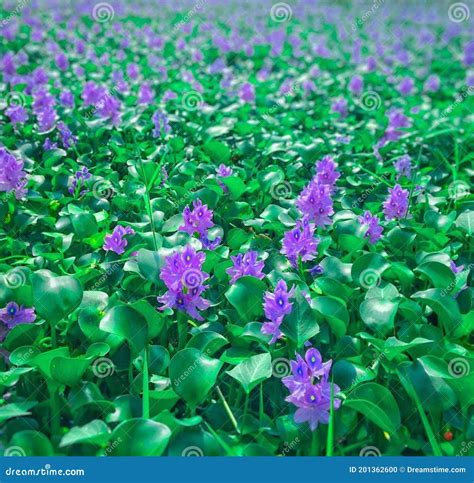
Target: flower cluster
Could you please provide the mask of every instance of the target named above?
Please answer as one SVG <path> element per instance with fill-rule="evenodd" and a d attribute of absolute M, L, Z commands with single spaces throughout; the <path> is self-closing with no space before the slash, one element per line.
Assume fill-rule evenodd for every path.
<path fill-rule="evenodd" d="M 184 224 L 178 228 L 192 236 L 194 233 L 198 233 L 199 237 L 205 248 L 213 250 L 221 241 L 220 237 L 210 242 L 208 236 L 208 229 L 214 226 L 213 217 L 213 211 L 208 208 L 207 205 L 202 204 L 201 200 L 198 199 L 193 202 L 193 209 L 186 207 L 183 212 Z"/>
<path fill-rule="evenodd" d="M 124 227 L 117 225 L 113 231 L 113 233 L 109 235 L 106 235 L 105 240 L 103 247 L 104 251 L 112 251 L 119 255 L 123 254 L 129 242 L 123 237 L 126 235 L 132 235 L 136 232 L 130 227 Z"/>
<path fill-rule="evenodd" d="M 294 296 L 294 287 L 289 292 L 285 280 L 280 280 L 276 285 L 274 293 L 267 291 L 264 295 L 264 312 L 266 317 L 269 321 L 264 323 L 262 327 L 261 332 L 266 335 L 271 335 L 272 337 L 269 343 L 272 344 L 276 342 L 283 335 L 280 330 L 280 326 L 283 320 L 284 316 L 291 313 L 293 304 L 290 302 L 290 298 Z"/>
<path fill-rule="evenodd" d="M 27 182 L 26 179 L 26 174 L 23 170 L 23 161 L 17 160 L 15 156 L 8 152 L 4 147 L 0 147 L 0 192 L 14 192 L 17 199 L 20 199 L 25 196 L 26 192 L 25 187 Z"/>
<path fill-rule="evenodd" d="M 387 220 L 390 220 L 394 218 L 403 218 L 407 213 L 408 207 L 409 191 L 401 188 L 401 187 L 398 183 L 393 189 L 389 189 L 389 196 L 383 204 L 384 213 Z"/>
<path fill-rule="evenodd" d="M 208 300 L 204 299 L 201 295 L 207 288 L 203 283 L 209 278 L 208 274 L 202 271 L 202 266 L 205 260 L 205 254 L 196 252 L 189 244 L 182 252 L 176 252 L 166 258 L 165 263 L 160 273 L 160 277 L 168 289 L 164 295 L 157 298 L 157 301 L 163 305 L 158 309 L 163 310 L 169 308 L 180 310 L 185 312 L 195 319 L 200 321 L 204 320 L 198 311 L 207 309 L 210 304 Z"/>
<path fill-rule="evenodd" d="M 364 236 L 369 238 L 370 243 L 374 244 L 380 239 L 384 228 L 380 226 L 378 217 L 371 214 L 370 211 L 366 211 L 363 215 L 358 218 L 358 220 L 361 224 L 369 226 Z"/>
<path fill-rule="evenodd" d="M 64 148 L 65 149 L 67 149 L 76 144 L 77 140 L 76 136 L 72 134 L 71 130 L 68 127 L 64 122 L 60 121 L 57 125 L 57 129 L 59 130 L 60 134 L 61 141 Z"/>
<path fill-rule="evenodd" d="M 317 248 L 320 240 L 314 237 L 315 225 L 308 221 L 308 217 L 304 217 L 296 222 L 296 227 L 293 229 L 285 232 L 282 243 L 282 248 L 281 253 L 285 254 L 292 265 L 292 266 L 297 267 L 299 260 L 304 261 L 308 261 L 314 259 L 317 252 Z"/>
<path fill-rule="evenodd" d="M 33 111 L 35 113 L 38 123 L 39 132 L 43 133 L 52 129 L 56 121 L 55 101 L 54 97 L 50 94 L 46 88 L 41 87 L 34 93 Z"/>
<path fill-rule="evenodd" d="M 331 156 L 327 156 L 317 163 L 316 168 L 317 173 L 300 194 L 296 202 L 296 205 L 304 215 L 308 216 L 309 221 L 313 221 L 318 226 L 323 226 L 331 224 L 330 216 L 334 213 L 333 202 L 331 195 L 334 190 L 335 184 L 340 175 L 336 170 L 336 166 Z"/>
<path fill-rule="evenodd" d="M 83 167 L 75 173 L 70 186 L 69 186 L 68 190 L 71 195 L 74 195 L 78 194 L 82 196 L 88 191 L 85 187 L 86 181 L 92 177 L 87 167 Z"/>
<path fill-rule="evenodd" d="M 239 254 L 236 256 L 231 256 L 231 260 L 233 261 L 233 266 L 227 269 L 226 273 L 231 277 L 230 284 L 234 284 L 240 277 L 247 276 L 252 276 L 261 279 L 265 277 L 262 271 L 264 267 L 264 261 L 257 261 L 258 255 L 256 251 L 251 250 L 244 254 Z"/>
<path fill-rule="evenodd" d="M 164 136 L 170 132 L 171 130 L 167 116 L 161 112 L 157 111 L 152 115 L 152 120 L 154 124 L 153 135 L 154 139 L 159 137 Z"/>
<path fill-rule="evenodd" d="M 292 373 L 290 376 L 283 378 L 282 381 L 291 394 L 285 399 L 297 407 L 294 417 L 295 422 L 299 424 L 307 422 L 312 432 L 316 429 L 319 423 L 328 424 L 331 405 L 331 389 L 333 393 L 333 405 L 334 409 L 338 409 L 342 402 L 334 397 L 340 392 L 340 388 L 336 384 L 328 382 L 329 374 L 332 363 L 331 359 L 323 364 L 320 352 L 316 348 L 311 348 L 306 352 L 304 360 L 298 353 L 295 361 L 290 362 Z"/>
<path fill-rule="evenodd" d="M 410 179 L 411 173 L 411 157 L 408 155 L 402 155 L 398 160 L 394 162 L 394 166 L 397 172 L 397 179 L 401 177 L 401 176 L 405 176 Z"/>

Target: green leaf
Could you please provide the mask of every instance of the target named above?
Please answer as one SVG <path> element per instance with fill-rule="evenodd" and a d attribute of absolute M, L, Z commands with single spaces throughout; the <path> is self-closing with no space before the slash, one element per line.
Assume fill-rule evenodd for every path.
<path fill-rule="evenodd" d="M 170 362 L 169 373 L 173 390 L 189 404 L 194 407 L 204 401 L 215 383 L 219 372 L 223 364 L 220 360 L 211 358 L 204 353 L 197 349 L 191 348 L 186 348 L 176 353 Z"/>
<path fill-rule="evenodd" d="M 373 422 L 383 430 L 393 435 L 399 430 L 400 424 L 400 412 L 397 404 L 389 389 L 376 383 L 371 382 L 358 386 L 350 392 L 343 405 L 354 409 L 359 412 L 366 418 Z"/>
<path fill-rule="evenodd" d="M 381 337 L 386 336 L 389 332 L 393 331 L 395 317 L 398 307 L 398 302 L 394 302 L 380 298 L 369 298 L 362 302 L 359 309 L 361 318 L 367 326 L 377 333 Z"/>
<path fill-rule="evenodd" d="M 439 262 L 435 261 L 428 261 L 430 262 L 423 263 L 416 268 L 415 271 L 421 273 L 427 277 L 432 283 L 435 288 L 439 288 L 446 289 L 450 287 L 454 287 L 455 281 L 455 276 L 451 269 L 445 265 Z"/>
<path fill-rule="evenodd" d="M 146 346 L 148 339 L 148 324 L 143 315 L 132 307 L 132 306 L 121 305 L 111 308 L 100 322 L 100 329 L 104 331 L 121 337 L 127 341 L 133 353 L 138 354 Z"/>
<path fill-rule="evenodd" d="M 20 402 L 8 404 L 0 406 L 0 424 L 9 419 L 22 416 L 26 416 L 31 414 L 29 410 L 38 403 L 35 401 L 26 401 L 24 402 Z"/>
<path fill-rule="evenodd" d="M 113 432 L 110 438 L 111 443 L 108 454 L 112 456 L 161 456 L 167 447 L 171 434 L 170 430 L 166 425 L 148 419 L 138 418 L 133 418 L 119 424 Z"/>
<path fill-rule="evenodd" d="M 79 383 L 84 373 L 89 366 L 91 361 L 88 359 L 65 357 L 56 357 L 51 360 L 50 370 L 52 378 L 58 383 L 73 386 Z"/>
<path fill-rule="evenodd" d="M 296 344 L 298 348 L 302 348 L 305 342 L 315 335 L 319 333 L 319 327 L 316 314 L 300 291 L 298 289 L 295 296 L 291 313 L 284 317 L 281 327 L 282 332 Z"/>
<path fill-rule="evenodd" d="M 255 355 L 237 365 L 231 370 L 226 372 L 233 378 L 240 382 L 245 392 L 249 394 L 258 384 L 272 376 L 272 371 L 271 356 L 268 352 L 263 354 Z"/>
<path fill-rule="evenodd" d="M 438 288 L 417 292 L 411 296 L 413 299 L 417 299 L 428 305 L 438 315 L 439 323 L 443 325 L 446 332 L 452 335 L 461 335 L 457 329 L 459 329 L 462 323 L 462 319 L 457 302 L 453 297 L 447 294 L 442 290 Z"/>
<path fill-rule="evenodd" d="M 367 253 L 356 259 L 351 270 L 352 277 L 355 283 L 360 286 L 366 288 L 370 288 L 374 287 L 380 283 L 381 277 L 384 271 L 388 269 L 390 265 L 381 254 L 375 253 Z"/>
<path fill-rule="evenodd" d="M 33 300 L 36 312 L 41 317 L 52 323 L 56 323 L 65 318 L 75 310 L 80 305 L 83 295 L 83 291 L 79 282 L 73 276 L 64 276 L 56 277 L 50 272 L 42 270 L 31 275 L 33 290 Z"/>
<path fill-rule="evenodd" d="M 263 315 L 263 293 L 265 289 L 265 283 L 255 277 L 245 276 L 237 280 L 227 291 L 225 295 L 229 302 L 233 305 L 244 322 L 248 322 L 257 319 Z"/>
<path fill-rule="evenodd" d="M 59 446 L 64 447 L 80 443 L 85 443 L 94 445 L 103 446 L 109 439 L 110 431 L 107 425 L 101 420 L 93 420 L 85 425 L 72 427 L 62 438 Z"/>
<path fill-rule="evenodd" d="M 24 455 L 25 456 L 54 456 L 54 450 L 52 445 L 48 438 L 43 433 L 32 430 L 25 430 L 14 434 L 9 444 L 10 447 L 20 448 Z"/>
<path fill-rule="evenodd" d="M 327 320 L 334 334 L 338 337 L 345 335 L 349 321 L 349 313 L 344 303 L 338 298 L 326 296 L 316 297 L 311 306 L 322 316 Z"/>

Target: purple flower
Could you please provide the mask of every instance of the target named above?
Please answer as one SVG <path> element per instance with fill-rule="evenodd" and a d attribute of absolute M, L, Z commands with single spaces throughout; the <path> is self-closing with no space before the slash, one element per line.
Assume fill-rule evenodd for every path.
<path fill-rule="evenodd" d="M 463 271 L 464 269 L 464 265 L 456 266 L 455 262 L 451 260 L 450 263 L 450 267 L 453 273 L 456 274 L 457 274 Z"/>
<path fill-rule="evenodd" d="M 202 271 L 202 266 L 205 260 L 205 254 L 196 252 L 189 244 L 182 252 L 176 252 L 166 258 L 165 263 L 161 271 L 160 276 L 168 289 L 164 295 L 157 298 L 158 302 L 164 304 L 158 309 L 163 310 L 167 308 L 172 308 L 186 312 L 192 317 L 197 320 L 204 320 L 198 311 L 207 309 L 210 305 L 209 301 L 200 296 L 207 287 L 203 284 L 209 278 L 208 274 Z"/>
<path fill-rule="evenodd" d="M 34 308 L 25 308 L 21 306 L 14 302 L 9 302 L 5 308 L 0 310 L 0 321 L 7 326 L 8 329 L 11 329 L 20 324 L 31 323 L 36 319 Z"/>
<path fill-rule="evenodd" d="M 145 83 L 140 86 L 139 92 L 138 103 L 148 105 L 153 102 L 154 96 L 153 91 L 149 83 Z"/>
<path fill-rule="evenodd" d="M 358 75 L 354 75 L 351 79 L 348 85 L 348 87 L 351 93 L 357 96 L 359 96 L 362 92 L 364 85 L 364 83 L 362 77 Z"/>
<path fill-rule="evenodd" d="M 380 239 L 383 231 L 383 227 L 379 225 L 379 220 L 377 216 L 372 216 L 370 211 L 365 211 L 364 215 L 359 217 L 358 220 L 362 225 L 369 225 L 365 236 L 369 238 L 370 243 L 374 244 Z"/>
<path fill-rule="evenodd" d="M 333 207 L 333 203 L 330 192 L 331 186 L 319 183 L 316 176 L 302 191 L 296 201 L 296 205 L 304 215 L 308 216 L 309 221 L 313 221 L 318 226 L 322 226 L 331 224 L 330 216 L 334 213 Z"/>
<path fill-rule="evenodd" d="M 220 177 L 228 177 L 232 176 L 233 172 L 232 168 L 227 166 L 223 164 L 220 164 L 216 171 L 216 174 Z"/>
<path fill-rule="evenodd" d="M 400 219 L 406 215 L 408 207 L 408 203 L 409 191 L 402 189 L 398 183 L 393 189 L 389 189 L 389 197 L 383 204 L 384 213 L 387 220 L 392 220 L 390 219 L 396 218 Z"/>
<path fill-rule="evenodd" d="M 28 114 L 26 110 L 23 106 L 19 105 L 12 105 L 6 109 L 5 114 L 10 118 L 10 122 L 15 126 L 17 124 L 23 124 L 28 118 Z"/>
<path fill-rule="evenodd" d="M 57 143 L 52 142 L 50 138 L 46 138 L 43 144 L 43 149 L 44 151 L 48 151 L 52 150 L 57 149 Z"/>
<path fill-rule="evenodd" d="M 249 103 L 254 101 L 255 99 L 255 89 L 253 85 L 247 82 L 242 85 L 239 92 L 239 95 L 241 99 L 242 100 Z"/>
<path fill-rule="evenodd" d="M 65 107 L 72 108 L 74 107 L 74 97 L 71 91 L 66 90 L 60 93 L 60 100 L 61 104 Z"/>
<path fill-rule="evenodd" d="M 14 191 L 17 199 L 23 198 L 26 193 L 25 187 L 26 183 L 26 174 L 23 170 L 23 160 L 17 160 L 15 156 L 8 152 L 5 148 L 0 146 L 0 192 L 9 192 Z"/>
<path fill-rule="evenodd" d="M 427 79 L 424 84 L 424 91 L 427 92 L 436 92 L 439 90 L 440 86 L 440 80 L 439 76 L 435 75 L 430 75 Z"/>
<path fill-rule="evenodd" d="M 305 218 L 298 220 L 294 229 L 285 232 L 282 243 L 282 248 L 281 253 L 285 254 L 292 265 L 297 267 L 300 257 L 303 262 L 314 259 L 317 252 L 317 248 L 319 240 L 314 237 L 315 226 Z"/>
<path fill-rule="evenodd" d="M 60 70 L 65 71 L 69 68 L 69 62 L 65 54 L 63 53 L 61 53 L 57 55 L 55 59 L 56 65 Z"/>
<path fill-rule="evenodd" d="M 139 68 L 137 64 L 136 63 L 132 63 L 127 66 L 127 75 L 132 79 L 136 79 L 139 75 Z"/>
<path fill-rule="evenodd" d="M 408 77 L 404 77 L 398 86 L 398 91 L 404 96 L 409 95 L 412 91 L 414 87 L 414 80 Z"/>
<path fill-rule="evenodd" d="M 107 251 L 112 251 L 119 255 L 123 254 L 128 244 L 127 240 L 123 238 L 126 235 L 132 235 L 136 232 L 130 227 L 124 227 L 117 225 L 114 230 L 112 234 L 106 236 L 104 244 L 103 249 Z"/>
<path fill-rule="evenodd" d="M 251 250 L 243 255 L 239 254 L 236 256 L 230 256 L 233 262 L 233 266 L 227 269 L 226 272 L 231 277 L 230 284 L 234 284 L 240 277 L 247 276 L 252 276 L 262 280 L 265 277 L 262 271 L 264 267 L 264 261 L 257 261 L 258 253 Z"/>
<path fill-rule="evenodd" d="M 338 113 L 342 119 L 343 118 L 346 117 L 348 113 L 348 104 L 347 100 L 343 98 L 339 98 L 332 103 L 331 108 L 332 112 Z"/>
<path fill-rule="evenodd" d="M 394 164 L 394 166 L 398 174 L 397 175 L 397 179 L 401 177 L 402 176 L 406 176 L 408 179 L 411 175 L 411 157 L 408 155 L 404 155 L 398 159 Z"/>
<path fill-rule="evenodd" d="M 69 193 L 72 195 L 78 194 L 82 195 L 86 193 L 88 190 L 84 188 L 87 180 L 91 178 L 91 175 L 87 167 L 83 167 L 75 173 L 71 184 L 68 189 Z"/>
<path fill-rule="evenodd" d="M 180 226 L 179 230 L 187 232 L 191 236 L 196 232 L 202 236 L 206 236 L 208 229 L 214 226 L 213 217 L 213 211 L 211 210 L 198 199 L 193 202 L 193 211 L 188 207 L 185 208 L 183 212 L 184 221 L 184 225 Z"/>
<path fill-rule="evenodd" d="M 328 381 L 332 360 L 323 364 L 320 352 L 314 348 L 307 349 L 304 360 L 298 353 L 296 356 L 296 361 L 290 361 L 292 375 L 282 379 L 283 384 L 289 389 L 290 395 L 285 399 L 297 407 L 294 417 L 296 423 L 308 423 L 312 432 L 316 429 L 319 423 L 327 424 L 329 420 L 329 414 L 331 406 L 331 387 L 335 397 L 340 391 L 338 386 Z M 339 399 L 333 398 L 334 409 L 339 409 L 341 402 Z"/>
<path fill-rule="evenodd" d="M 332 157 L 328 155 L 322 158 L 316 165 L 317 176 L 315 177 L 320 184 L 334 186 L 337 180 L 340 176 L 340 173 L 336 169 L 336 165 Z"/>
<path fill-rule="evenodd" d="M 58 131 L 59 129 L 62 144 L 65 149 L 67 149 L 76 143 L 77 139 L 72 133 L 68 127 L 66 126 L 64 122 L 60 121 L 57 125 Z"/>
<path fill-rule="evenodd" d="M 152 115 L 152 120 L 154 124 L 153 137 L 155 138 L 159 137 L 164 136 L 170 132 L 171 128 L 169 125 L 169 120 L 165 114 L 157 111 Z"/>
<path fill-rule="evenodd" d="M 280 280 L 276 285 L 274 293 L 267 291 L 264 296 L 264 309 L 265 315 L 269 322 L 265 322 L 262 327 L 261 332 L 267 335 L 273 335 L 269 343 L 271 344 L 275 343 L 277 339 L 281 338 L 282 334 L 279 328 L 285 315 L 291 314 L 292 304 L 289 300 L 294 294 L 294 287 L 289 292 L 285 280 Z"/>

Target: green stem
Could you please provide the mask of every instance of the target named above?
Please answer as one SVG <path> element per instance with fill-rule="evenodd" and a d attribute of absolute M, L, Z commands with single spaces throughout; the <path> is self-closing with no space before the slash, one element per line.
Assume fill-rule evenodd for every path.
<path fill-rule="evenodd" d="M 238 433 L 240 433 L 237 421 L 233 413 L 224 396 L 219 386 L 215 386 L 220 399 L 229 418 L 235 429 Z"/>
<path fill-rule="evenodd" d="M 248 409 L 249 399 L 250 393 L 246 393 L 245 397 L 244 410 L 242 418 L 242 422 L 241 427 L 242 429 L 244 427 Z"/>
<path fill-rule="evenodd" d="M 334 436 L 334 387 L 331 381 L 330 404 L 330 411 L 328 428 L 326 448 L 326 456 L 333 456 Z"/>
<path fill-rule="evenodd" d="M 51 335 L 51 345 L 53 349 L 57 347 L 57 337 L 56 330 L 54 322 L 51 321 L 50 323 Z"/>
<path fill-rule="evenodd" d="M 50 405 L 51 434 L 53 436 L 60 436 L 60 413 L 58 405 L 58 401 L 57 396 L 58 398 L 57 388 L 52 386 L 51 384 L 48 384 L 49 399 Z"/>
<path fill-rule="evenodd" d="M 260 383 L 259 405 L 259 418 L 260 426 L 262 426 L 263 425 L 264 409 L 263 388 L 263 383 Z"/>
<path fill-rule="evenodd" d="M 317 456 L 319 443 L 319 436 L 317 431 L 313 431 L 312 434 L 311 447 L 310 452 L 310 456 Z"/>
<path fill-rule="evenodd" d="M 178 346 L 179 350 L 183 350 L 185 346 L 187 341 L 187 322 L 185 317 L 180 313 L 178 313 L 177 321 L 178 327 Z"/>
<path fill-rule="evenodd" d="M 149 381 L 148 358 L 148 345 L 146 345 L 144 350 L 143 361 L 143 418 L 149 419 L 150 415 L 149 406 Z"/>

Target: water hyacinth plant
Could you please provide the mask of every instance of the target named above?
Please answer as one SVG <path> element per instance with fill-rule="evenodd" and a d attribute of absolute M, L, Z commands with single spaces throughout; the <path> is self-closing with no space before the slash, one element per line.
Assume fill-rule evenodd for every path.
<path fill-rule="evenodd" d="M 472 18 L 442 2 L 380 2 L 272 1 L 117 0 L 113 2 L 46 0 L 42 2 L 2 2 L 0 12 L 0 452 L 39 456 L 187 456 L 189 451 L 206 456 L 363 455 L 460 456 L 473 434 L 474 361 L 471 338 L 474 320 L 472 229 L 474 225 L 474 203 L 472 194 L 474 53 Z"/>

